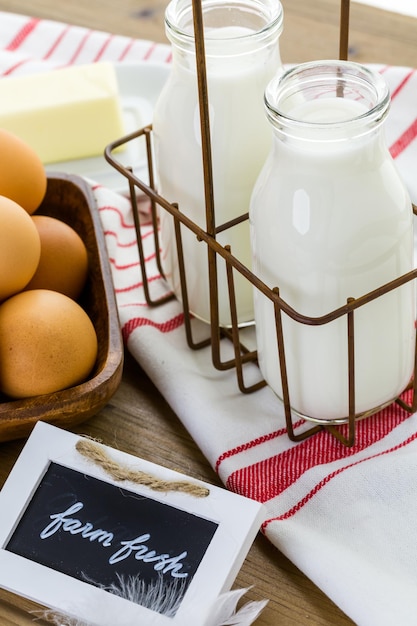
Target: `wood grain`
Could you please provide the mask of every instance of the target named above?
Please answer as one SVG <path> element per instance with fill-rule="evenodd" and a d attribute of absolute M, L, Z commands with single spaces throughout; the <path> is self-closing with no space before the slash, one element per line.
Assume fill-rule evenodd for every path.
<path fill-rule="evenodd" d="M 107 405 L 96 416 L 71 430 L 97 438 L 106 444 L 203 480 L 219 485 L 219 479 L 173 412 L 132 357 L 126 354 L 122 384 Z M 246 598 L 256 600 L 268 598 L 269 603 L 257 622 L 257 626 L 347 626 L 353 623 L 328 597 L 263 537 L 258 536 L 236 580 L 236 587 L 253 586 Z M 166 41 L 163 24 L 163 14 L 166 3 L 159 0 L 120 0 L 116 3 L 109 0 L 74 0 L 67 2 L 52 0 L 0 0 L 0 9 L 73 23 L 90 28 L 156 41 Z M 417 57 L 417 20 L 381 11 L 353 3 L 351 8 L 350 57 L 358 62 L 373 62 L 401 65 L 415 65 Z M 281 41 L 282 59 L 287 63 L 337 57 L 339 44 L 339 16 L 340 4 L 338 0 L 283 0 L 285 25 Z M 27 601 L 2 593 L 0 604 L 0 625 L 23 626 L 34 623 Z M 0 444 L 0 486 L 4 482 L 24 443 L 20 440 Z"/>
<path fill-rule="evenodd" d="M 352 1 L 350 11 L 349 50 L 349 59 L 361 63 L 377 63 L 408 66 L 414 67 L 417 61 L 417 20 L 406 16 L 376 9 Z M 337 58 L 339 53 L 340 15 L 340 0 L 320 0 L 316 2 L 309 2 L 305 0 L 282 0 L 284 11 L 284 29 L 280 43 L 283 61 L 287 63 L 297 63 L 311 60 Z"/>

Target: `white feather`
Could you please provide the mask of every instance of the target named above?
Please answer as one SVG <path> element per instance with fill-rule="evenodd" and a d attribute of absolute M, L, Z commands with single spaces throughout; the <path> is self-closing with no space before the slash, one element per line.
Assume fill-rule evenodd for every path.
<path fill-rule="evenodd" d="M 210 614 L 208 621 L 206 621 L 205 626 L 249 626 L 255 622 L 267 604 L 269 600 L 257 601 L 253 601 L 246 604 L 236 611 L 238 603 L 249 589 L 238 589 L 223 594 L 219 596 Z"/>
<path fill-rule="evenodd" d="M 236 608 L 239 602 L 249 589 L 237 589 L 220 595 L 213 605 L 204 621 L 204 626 L 250 626 L 255 622 L 268 602 L 268 600 L 248 602 L 239 609 Z M 120 586 L 113 585 L 106 590 L 141 605 L 146 606 L 157 613 L 165 613 L 168 617 L 174 615 L 178 606 L 175 599 L 175 595 L 183 593 L 183 589 L 171 587 L 164 590 L 168 593 L 161 593 L 163 586 L 161 582 L 148 589 L 140 584 L 139 579 L 131 578 L 125 580 L 119 579 Z M 59 612 L 51 610 L 36 611 L 39 617 L 56 626 L 89 626 L 87 622 Z M 196 617 L 199 613 L 198 606 L 192 612 Z M 117 626 L 119 620 L 116 616 L 113 625 Z M 100 624 L 99 610 L 96 623 Z M 133 624 L 130 626 L 143 626 L 143 624 Z M 195 625 L 200 626 L 197 621 L 195 616 Z"/>

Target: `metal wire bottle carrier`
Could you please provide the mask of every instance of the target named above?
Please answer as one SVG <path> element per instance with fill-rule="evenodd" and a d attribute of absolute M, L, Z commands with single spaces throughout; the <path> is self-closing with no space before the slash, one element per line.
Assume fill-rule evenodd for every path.
<path fill-rule="evenodd" d="M 220 371 L 235 369 L 238 388 L 243 394 L 255 392 L 267 384 L 263 379 L 248 385 L 245 381 L 245 364 L 257 362 L 257 352 L 247 348 L 241 338 L 241 329 L 238 322 L 234 285 L 234 274 L 238 272 L 269 299 L 274 309 L 279 361 L 282 385 L 282 396 L 288 435 L 291 440 L 297 442 L 303 440 L 324 429 L 328 431 L 347 447 L 355 444 L 355 428 L 357 420 L 369 414 L 356 414 L 355 401 L 355 350 L 354 331 L 355 313 L 357 309 L 416 278 L 416 269 L 358 298 L 348 298 L 346 304 L 320 317 L 310 317 L 300 314 L 286 303 L 280 296 L 278 287 L 271 289 L 234 256 L 229 245 L 221 246 L 217 240 L 217 235 L 248 219 L 247 213 L 232 221 L 217 226 L 214 206 L 206 64 L 201 0 L 192 0 L 200 114 L 206 219 L 206 230 L 201 228 L 181 211 L 177 204 L 169 202 L 156 191 L 152 145 L 152 125 L 148 125 L 108 145 L 105 151 L 105 159 L 128 180 L 132 206 L 137 207 L 137 189 L 150 199 L 156 260 L 159 271 L 163 274 L 158 233 L 158 210 L 169 211 L 174 221 L 186 339 L 190 349 L 195 350 L 210 346 L 213 366 Z M 346 318 L 348 373 L 348 400 L 349 414 L 345 422 L 348 429 L 344 432 L 337 420 L 313 425 L 300 433 L 295 434 L 287 373 L 282 318 L 285 314 L 298 323 L 314 326 L 327 324 L 339 318 Z M 189 311 L 185 268 L 186 262 L 183 252 L 181 232 L 181 226 L 191 230 L 202 245 L 207 245 L 210 299 L 210 312 L 209 337 L 196 341 L 193 335 L 192 315 Z M 113 150 L 140 137 L 146 147 L 148 181 L 144 182 L 133 173 L 133 169 L 122 165 L 113 155 Z M 222 328 L 219 323 L 217 276 L 217 257 L 223 257 L 226 266 L 231 318 L 231 328 Z M 157 299 L 152 298 L 145 262 L 139 213 L 133 210 L 145 299 L 149 307 L 159 306 L 175 297 L 172 293 Z M 348 50 L 350 0 L 341 0 L 339 54 L 340 60 L 348 60 Z M 412 398 L 408 404 L 401 396 L 395 400 L 404 410 L 414 413 L 417 409 L 417 381 L 415 375 L 407 388 L 411 390 Z M 234 358 L 223 360 L 221 353 L 221 340 L 232 341 Z M 417 365 L 417 349 L 415 350 L 414 373 Z M 413 204 L 413 210 L 417 215 L 417 209 Z"/>

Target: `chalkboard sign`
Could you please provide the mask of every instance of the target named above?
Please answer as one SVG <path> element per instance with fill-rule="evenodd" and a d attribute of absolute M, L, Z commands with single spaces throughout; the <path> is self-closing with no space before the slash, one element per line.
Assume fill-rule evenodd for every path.
<path fill-rule="evenodd" d="M 176 587 L 175 607 L 179 606 L 181 599 L 188 587 L 219 524 L 176 508 L 136 494 L 55 463 L 51 463 L 15 531 L 6 546 L 7 550 L 63 573 L 103 588 L 117 588 L 121 581 L 133 577 L 144 586 L 143 596 L 149 593 L 149 589 L 161 588 L 164 595 L 164 588 Z M 172 607 L 161 606 L 158 610 L 173 614 Z"/>
<path fill-rule="evenodd" d="M 256 534 L 261 520 L 261 505 L 224 490 L 200 482 L 118 451 L 101 446 L 111 458 L 111 464 L 135 469 L 137 474 L 163 481 L 165 491 L 155 492 L 153 488 L 132 481 L 132 474 L 122 483 L 111 476 L 103 466 L 79 453 L 80 437 L 41 422 L 36 426 L 0 494 L 0 586 L 30 598 L 52 609 L 101 626 L 146 624 L 182 626 L 204 624 L 218 595 L 229 589 Z M 194 486 L 201 485 L 205 491 L 204 497 L 182 491 L 170 491 L 169 485 L 179 483 Z"/>

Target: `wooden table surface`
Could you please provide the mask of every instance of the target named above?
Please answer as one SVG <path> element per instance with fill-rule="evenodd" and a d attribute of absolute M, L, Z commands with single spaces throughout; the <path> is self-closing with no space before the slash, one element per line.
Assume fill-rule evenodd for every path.
<path fill-rule="evenodd" d="M 218 478 L 176 416 L 132 357 L 127 354 L 121 386 L 109 403 L 100 413 L 74 430 L 100 439 L 103 443 L 212 483 L 220 484 Z M 236 581 L 236 588 L 254 586 L 246 597 L 255 600 L 267 598 L 269 603 L 257 622 L 260 626 L 345 626 L 354 623 L 302 573 L 260 534 L 251 549 Z M 68 2 L 53 0 L 0 0 L 0 11 L 10 11 L 73 23 L 95 29 L 156 41 L 165 41 L 163 18 L 166 0 L 72 0 Z M 417 66 L 417 20 L 353 3 L 350 15 L 350 58 L 355 61 Z M 322 58 L 337 58 L 339 49 L 339 30 L 340 0 L 282 0 L 285 16 L 281 47 L 283 62 L 290 63 Z M 0 596 L 0 625 L 5 626 L 32 624 L 35 616 L 29 613 L 34 607 L 25 600 L 2 592 Z M 0 487 L 4 482 L 25 441 L 0 443 Z"/>

